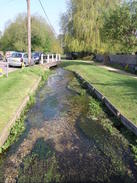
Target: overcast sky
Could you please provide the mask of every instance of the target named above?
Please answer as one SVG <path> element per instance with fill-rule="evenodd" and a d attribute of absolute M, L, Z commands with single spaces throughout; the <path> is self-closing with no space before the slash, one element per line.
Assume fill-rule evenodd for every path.
<path fill-rule="evenodd" d="M 5 26 L 8 21 L 11 20 L 13 21 L 18 14 L 26 12 L 26 0 L 0 0 L 0 30 L 3 31 L 4 31 Z M 59 27 L 60 15 L 65 11 L 66 7 L 66 1 L 68 0 L 41 0 L 48 16 L 57 34 L 59 33 Z M 42 10 L 38 0 L 31 0 L 31 13 L 34 14 L 38 14 L 43 16 L 44 18 L 45 16 Z"/>

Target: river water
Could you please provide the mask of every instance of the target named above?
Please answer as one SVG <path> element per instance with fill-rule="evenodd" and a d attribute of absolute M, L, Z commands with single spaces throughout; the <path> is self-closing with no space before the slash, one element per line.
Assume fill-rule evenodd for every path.
<path fill-rule="evenodd" d="M 57 68 L 54 73 L 50 76 L 48 80 L 39 90 L 36 95 L 36 102 L 30 109 L 27 115 L 25 122 L 26 129 L 19 139 L 9 149 L 2 157 L 0 163 L 0 182 L 12 183 L 14 182 L 27 183 L 42 183 L 65 182 L 74 182 L 81 183 L 79 182 L 104 183 L 133 183 L 137 182 L 137 169 L 133 161 L 128 142 L 121 134 L 116 135 L 112 135 L 106 130 L 102 126 L 98 121 L 90 119 L 88 115 L 90 96 L 81 88 L 78 82 L 75 78 L 72 72 L 66 71 L 60 68 Z M 82 130 L 79 125 L 80 124 L 84 125 L 90 133 L 90 139 Z"/>

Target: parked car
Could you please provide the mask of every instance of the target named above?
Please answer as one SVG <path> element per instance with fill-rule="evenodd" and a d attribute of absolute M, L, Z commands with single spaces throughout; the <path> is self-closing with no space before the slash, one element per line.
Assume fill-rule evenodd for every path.
<path fill-rule="evenodd" d="M 41 60 L 41 58 L 42 52 L 33 52 L 32 55 L 33 61 L 34 59 L 35 64 L 39 64 Z"/>
<path fill-rule="evenodd" d="M 8 59 L 9 65 L 10 66 L 18 67 L 22 67 L 24 64 L 24 66 L 28 66 L 29 64 L 28 58 L 28 54 L 26 53 L 16 52 L 14 53 L 13 53 L 11 57 Z M 34 61 L 35 60 L 31 59 L 31 65 L 34 65 Z"/>
<path fill-rule="evenodd" d="M 14 51 L 6 51 L 5 56 L 5 61 L 9 61 L 8 60 L 12 55 L 12 54 L 17 52 Z"/>
<path fill-rule="evenodd" d="M 23 62 L 25 66 L 28 66 L 29 65 L 28 54 L 29 53 L 24 53 L 23 58 Z M 31 65 L 34 65 L 35 63 L 35 61 L 31 55 Z"/>

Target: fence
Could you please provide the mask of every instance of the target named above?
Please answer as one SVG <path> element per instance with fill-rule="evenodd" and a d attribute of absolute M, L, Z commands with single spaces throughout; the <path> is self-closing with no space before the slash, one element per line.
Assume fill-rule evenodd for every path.
<path fill-rule="evenodd" d="M 61 55 L 59 54 L 45 54 L 47 55 L 41 54 L 41 57 L 40 64 L 46 64 L 49 69 L 50 67 L 58 65 L 58 64 L 61 60 Z M 12 71 L 9 70 L 9 64 L 7 61 L 6 64 L 3 62 L 5 64 L 1 65 L 0 66 L 0 76 L 6 75 L 8 78 L 8 73 Z"/>
<path fill-rule="evenodd" d="M 61 55 L 59 54 L 45 54 L 47 55 L 42 54 L 41 57 L 41 64 L 45 63 L 49 63 L 47 64 L 55 62 L 60 62 L 61 60 Z"/>

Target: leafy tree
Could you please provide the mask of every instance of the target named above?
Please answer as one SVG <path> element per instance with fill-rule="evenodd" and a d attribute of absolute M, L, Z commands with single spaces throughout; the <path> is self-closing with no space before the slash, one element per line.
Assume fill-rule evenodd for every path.
<path fill-rule="evenodd" d="M 59 43 L 56 38 L 52 31 L 46 22 L 42 17 L 37 16 L 33 16 L 31 20 L 32 30 L 31 35 L 32 33 L 32 40 L 31 38 L 32 44 L 32 51 L 55 52 L 61 51 L 61 49 Z M 27 51 L 27 18 L 25 14 L 21 14 L 16 18 L 15 22 L 9 23 L 3 35 L 0 40 L 0 49 L 4 50 L 4 51 L 8 50 Z"/>
<path fill-rule="evenodd" d="M 75 51 L 82 52 L 80 51 L 91 52 L 100 51 L 104 45 L 103 46 L 101 38 L 100 34 L 100 30 L 104 22 L 103 16 L 104 12 L 106 14 L 111 10 L 109 9 L 114 9 L 119 1 L 120 0 L 96 0 L 98 1 L 92 0 L 69 0 L 67 12 L 62 15 L 61 20 L 61 25 L 63 36 L 64 34 L 64 39 L 65 51 Z"/>
<path fill-rule="evenodd" d="M 102 41 L 106 42 L 107 44 L 108 40 L 112 47 L 116 46 L 115 47 L 116 51 L 127 52 L 125 53 L 136 51 L 137 49 L 137 2 L 135 1 L 131 1 L 133 2 L 125 3 L 121 6 L 117 6 L 117 7 L 114 11 L 110 12 L 109 16 L 106 16 L 102 30 Z"/>

